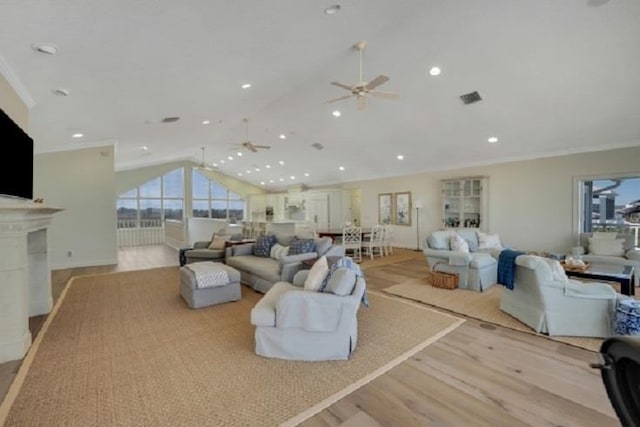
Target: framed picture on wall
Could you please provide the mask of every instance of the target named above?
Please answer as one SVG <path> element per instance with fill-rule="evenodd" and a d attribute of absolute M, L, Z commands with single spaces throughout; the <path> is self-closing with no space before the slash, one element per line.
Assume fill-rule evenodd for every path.
<path fill-rule="evenodd" d="M 388 224 L 392 223 L 393 217 L 393 202 L 392 204 L 393 195 L 390 193 L 382 193 L 378 195 L 378 208 L 379 212 L 378 221 L 381 224 Z"/>
<path fill-rule="evenodd" d="M 394 224 L 404 226 L 411 226 L 411 192 L 400 192 L 398 193 L 394 193 Z"/>

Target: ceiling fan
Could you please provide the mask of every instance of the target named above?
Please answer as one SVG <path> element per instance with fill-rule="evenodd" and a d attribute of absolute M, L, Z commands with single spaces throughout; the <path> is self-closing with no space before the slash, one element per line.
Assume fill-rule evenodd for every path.
<path fill-rule="evenodd" d="M 361 41 L 352 46 L 359 51 L 360 61 L 360 65 L 359 82 L 353 85 L 349 85 L 337 82 L 331 82 L 331 84 L 347 90 L 351 92 L 351 94 L 326 101 L 325 103 L 331 103 L 345 99 L 355 97 L 357 101 L 357 106 L 358 110 L 366 110 L 366 100 L 368 96 L 387 99 L 397 99 L 399 95 L 393 92 L 384 92 L 376 90 L 377 87 L 385 83 L 389 80 L 389 77 L 385 75 L 380 75 L 369 81 L 364 81 L 363 74 L 363 52 L 367 45 L 366 41 Z"/>
<path fill-rule="evenodd" d="M 204 170 L 211 171 L 215 169 L 215 167 L 210 166 L 206 164 L 205 159 L 205 147 L 201 147 L 202 153 L 202 160 L 200 164 L 199 164 L 197 168 L 200 170 Z"/>
<path fill-rule="evenodd" d="M 245 123 L 246 135 L 246 139 L 245 141 L 235 145 L 235 148 L 243 148 L 251 152 L 256 152 L 260 149 L 269 149 L 272 147 L 265 145 L 261 145 L 253 144 L 249 139 L 248 122 L 249 118 L 243 118 L 243 122 Z"/>

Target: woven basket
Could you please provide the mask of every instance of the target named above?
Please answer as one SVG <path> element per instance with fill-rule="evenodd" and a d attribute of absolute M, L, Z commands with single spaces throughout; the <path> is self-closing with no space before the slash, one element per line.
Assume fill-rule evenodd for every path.
<path fill-rule="evenodd" d="M 439 272 L 435 270 L 436 266 L 442 262 L 437 262 L 427 274 L 427 282 L 433 286 L 436 287 L 450 290 L 458 288 L 459 275 L 457 273 Z"/>

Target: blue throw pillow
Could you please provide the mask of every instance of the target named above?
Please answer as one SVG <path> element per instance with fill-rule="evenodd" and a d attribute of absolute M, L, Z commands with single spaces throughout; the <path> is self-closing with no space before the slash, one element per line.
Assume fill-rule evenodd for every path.
<path fill-rule="evenodd" d="M 262 235 L 256 239 L 256 241 L 253 246 L 253 255 L 260 257 L 270 257 L 271 248 L 277 241 L 276 237 L 273 235 L 266 236 Z"/>
<path fill-rule="evenodd" d="M 288 255 L 294 255 L 306 253 L 313 252 L 315 248 L 315 242 L 313 238 L 307 239 L 300 239 L 294 236 L 290 241 L 289 250 Z"/>

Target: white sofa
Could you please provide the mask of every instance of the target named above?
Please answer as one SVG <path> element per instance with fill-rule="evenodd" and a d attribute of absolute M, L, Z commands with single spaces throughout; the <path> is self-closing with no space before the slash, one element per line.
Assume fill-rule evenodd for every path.
<path fill-rule="evenodd" d="M 434 231 L 426 239 L 423 251 L 430 269 L 436 266 L 436 270 L 451 273 L 457 273 L 459 277 L 459 288 L 477 291 L 484 291 L 497 283 L 497 259 L 502 248 L 480 249 L 478 233 L 475 229 L 448 229 L 450 230 Z M 470 252 L 461 252 L 450 249 L 450 239 L 455 233 L 466 241 L 469 247 Z"/>
<path fill-rule="evenodd" d="M 611 286 L 604 283 L 575 281 L 567 278 L 558 263 L 555 267 L 555 275 L 550 264 L 559 262 L 532 255 L 520 255 L 516 259 L 514 290 L 504 289 L 501 299 L 500 309 L 529 326 L 537 332 L 555 336 L 607 337 L 612 334 L 616 303 L 619 296 Z"/>
<path fill-rule="evenodd" d="M 640 286 L 640 250 L 634 248 L 634 236 L 630 234 L 614 234 L 613 238 L 623 240 L 622 245 L 622 253 L 619 255 L 615 255 L 592 253 L 589 242 L 589 238 L 593 237 L 593 233 L 581 233 L 579 237 L 580 245 L 572 248 L 573 255 L 581 255 L 583 260 L 593 263 L 607 263 L 621 265 L 630 265 L 634 266 L 634 287 Z"/>

